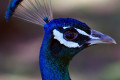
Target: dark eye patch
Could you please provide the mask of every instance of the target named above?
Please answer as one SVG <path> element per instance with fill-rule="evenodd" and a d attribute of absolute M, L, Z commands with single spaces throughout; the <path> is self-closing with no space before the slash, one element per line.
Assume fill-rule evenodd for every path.
<path fill-rule="evenodd" d="M 79 36 L 75 39 L 71 41 L 76 42 L 79 44 L 80 45 L 81 45 L 85 43 L 91 39 L 87 36 L 80 34 L 77 35 Z"/>
<path fill-rule="evenodd" d="M 64 39 L 68 40 L 66 41 L 71 41 L 76 39 L 78 37 L 78 33 L 75 29 L 71 28 L 69 28 L 65 30 L 63 34 Z"/>
<path fill-rule="evenodd" d="M 64 33 L 64 38 L 69 41 L 76 39 L 78 35 L 78 33 L 68 31 Z"/>

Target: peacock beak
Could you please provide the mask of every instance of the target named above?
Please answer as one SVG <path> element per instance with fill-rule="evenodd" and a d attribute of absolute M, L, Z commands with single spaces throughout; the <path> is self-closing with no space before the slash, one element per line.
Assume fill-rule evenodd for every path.
<path fill-rule="evenodd" d="M 111 43 L 116 44 L 116 41 L 112 38 L 109 36 L 95 30 L 90 29 L 92 30 L 91 31 L 90 40 L 87 42 L 91 45 L 96 44 L 102 44 L 100 43 L 109 44 Z"/>

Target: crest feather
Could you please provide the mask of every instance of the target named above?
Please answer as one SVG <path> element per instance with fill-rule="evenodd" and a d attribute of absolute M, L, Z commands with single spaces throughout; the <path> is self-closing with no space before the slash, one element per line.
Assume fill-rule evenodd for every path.
<path fill-rule="evenodd" d="M 48 18 L 48 21 L 52 20 L 53 19 L 53 15 L 51 7 L 51 0 L 11 0 L 10 4 L 9 5 L 8 9 L 6 13 L 6 17 L 7 21 L 11 16 L 14 16 L 21 19 L 31 22 L 35 24 L 41 25 L 44 26 L 44 25 L 47 21 L 45 21 L 45 18 Z"/>

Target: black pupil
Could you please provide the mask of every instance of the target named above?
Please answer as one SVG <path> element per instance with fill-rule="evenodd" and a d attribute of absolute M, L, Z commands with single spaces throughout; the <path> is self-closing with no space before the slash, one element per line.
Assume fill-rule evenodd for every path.
<path fill-rule="evenodd" d="M 76 39 L 78 35 L 77 32 L 67 31 L 64 33 L 64 38 L 67 40 L 72 40 Z"/>

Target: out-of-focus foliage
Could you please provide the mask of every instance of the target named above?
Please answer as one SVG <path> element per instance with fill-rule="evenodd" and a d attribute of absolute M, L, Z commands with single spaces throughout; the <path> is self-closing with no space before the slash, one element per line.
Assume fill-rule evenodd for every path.
<path fill-rule="evenodd" d="M 116 63 L 111 64 L 107 66 L 106 66 L 101 75 L 101 80 L 120 80 L 120 62 L 116 62 Z"/>

